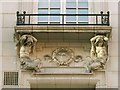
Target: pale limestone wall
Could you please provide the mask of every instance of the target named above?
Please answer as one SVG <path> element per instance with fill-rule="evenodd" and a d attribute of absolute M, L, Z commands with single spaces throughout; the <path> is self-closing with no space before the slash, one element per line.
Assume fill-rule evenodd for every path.
<path fill-rule="evenodd" d="M 107 70 L 105 75 L 106 77 L 107 85 L 105 85 L 109 88 L 117 88 L 118 86 L 118 1 L 120 0 L 113 0 L 115 1 L 107 0 L 99 0 L 95 1 L 97 0 L 91 0 L 93 1 L 89 0 L 91 1 L 90 8 L 90 12 L 99 13 L 99 11 L 103 10 L 103 12 L 107 13 L 105 12 L 110 11 L 110 26 L 112 26 L 111 39 L 110 37 L 109 46 L 109 60 L 107 66 Z"/>
<path fill-rule="evenodd" d="M 3 72 L 7 71 L 9 72 L 13 71 L 17 71 L 17 66 L 16 53 L 14 39 L 13 40 L 14 32 L 14 27 L 16 24 L 16 12 L 18 9 L 18 4 L 17 0 L 15 1 L 17 2 L 8 0 L 6 1 L 0 1 L 0 2 L 2 5 L 2 7 L 0 7 L 2 10 L 2 12 L 0 13 L 2 20 L 0 18 L 1 23 L 2 21 L 1 31 L 0 29 L 0 34 L 2 34 L 0 39 L 3 39 L 0 42 L 1 44 L 0 45 L 2 45 L 2 49 L 0 49 L 1 52 L 2 50 L 2 53 L 0 53 L 0 58 L 2 55 L 2 61 L 0 62 L 2 65 L 2 73 L 1 71 L 2 76 L 0 76 L 1 79 L 0 80 L 2 80 L 2 83 L 0 83 L 0 86 L 4 87 L 3 84 Z M 15 86 L 8 86 L 11 87 L 17 87 Z"/>
<path fill-rule="evenodd" d="M 2 9 L 2 3 L 0 3 L 0 90 L 2 87 L 2 13 L 1 15 Z"/>
<path fill-rule="evenodd" d="M 87 0 L 91 3 L 89 5 L 89 9 L 90 13 L 100 13 L 100 11 L 102 11 L 106 13 L 108 10 L 108 4 L 109 0 Z"/>
<path fill-rule="evenodd" d="M 13 40 L 14 34 L 14 27 L 16 24 L 16 12 L 18 9 L 18 2 L 2 2 L 2 24 L 3 22 L 2 27 L 2 59 L 3 57 L 2 61 L 3 65 L 2 66 L 2 70 L 4 71 L 11 70 L 9 69 L 13 70 L 17 70 L 16 63 L 16 53 L 14 39 Z"/>
<path fill-rule="evenodd" d="M 110 23 L 111 21 L 110 25 L 112 26 L 112 30 L 111 35 L 112 35 L 109 45 L 109 58 L 110 58 L 108 62 L 108 65 L 106 73 L 107 81 L 107 86 L 111 88 L 119 87 L 118 86 L 118 2 L 117 1 L 115 2 L 109 2 L 108 5 L 108 9 L 110 12 Z"/>

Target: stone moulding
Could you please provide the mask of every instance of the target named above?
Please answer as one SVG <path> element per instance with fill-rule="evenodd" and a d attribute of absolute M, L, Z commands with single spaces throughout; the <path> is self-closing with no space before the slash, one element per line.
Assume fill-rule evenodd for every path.
<path fill-rule="evenodd" d="M 112 29 L 112 27 L 110 26 L 71 26 L 73 25 L 69 26 L 35 26 L 29 25 L 31 26 L 27 25 L 29 26 L 15 26 L 15 32 L 40 32 L 38 33 L 43 32 L 89 32 L 102 33 L 100 32 L 105 33 L 110 33 Z"/>
<path fill-rule="evenodd" d="M 71 74 L 77 74 L 75 75 L 79 74 L 77 75 L 82 74 L 86 75 L 93 74 L 93 72 L 86 72 L 86 69 L 83 67 L 43 67 L 42 69 L 41 67 L 41 72 L 39 73 L 40 72 L 37 73 L 37 72 L 33 74 L 38 74 L 38 75 L 41 74 L 50 75 L 48 74 L 52 74 L 56 75 L 54 74 L 59 75 L 63 75 L 67 74 L 71 75 L 69 74 L 73 75 Z"/>

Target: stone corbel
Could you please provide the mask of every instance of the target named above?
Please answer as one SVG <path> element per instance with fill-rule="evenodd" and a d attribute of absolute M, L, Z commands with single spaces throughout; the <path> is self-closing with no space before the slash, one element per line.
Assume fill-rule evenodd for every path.
<path fill-rule="evenodd" d="M 20 56 L 19 57 L 21 68 L 25 70 L 33 70 L 37 72 L 40 72 L 41 62 L 41 60 L 36 58 L 36 59 L 33 60 L 33 58 L 32 60 L 30 55 L 34 52 L 37 40 L 36 38 L 31 35 L 24 34 L 26 35 L 22 35 L 16 45 L 18 48 L 19 46 L 19 54 Z"/>
<path fill-rule="evenodd" d="M 90 42 L 91 40 L 91 44 L 90 57 L 91 61 L 90 59 L 87 65 L 87 70 L 90 72 L 94 70 L 97 70 L 101 68 L 103 69 L 106 63 L 108 56 L 108 37 L 107 37 L 103 35 L 96 35 L 95 37 L 91 38 Z"/>

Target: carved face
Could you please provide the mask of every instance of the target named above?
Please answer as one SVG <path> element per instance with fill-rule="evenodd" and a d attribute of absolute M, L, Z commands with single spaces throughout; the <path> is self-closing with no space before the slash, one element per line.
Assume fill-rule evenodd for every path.
<path fill-rule="evenodd" d="M 33 42 L 31 41 L 27 41 L 27 46 L 32 46 Z"/>
<path fill-rule="evenodd" d="M 33 46 L 33 45 L 36 41 L 36 39 L 30 35 L 23 35 L 20 39 L 20 44 L 23 46 Z"/>
<path fill-rule="evenodd" d="M 96 39 L 96 43 L 95 41 L 96 46 L 102 47 L 103 45 L 104 47 L 104 42 L 103 38 L 100 38 Z"/>

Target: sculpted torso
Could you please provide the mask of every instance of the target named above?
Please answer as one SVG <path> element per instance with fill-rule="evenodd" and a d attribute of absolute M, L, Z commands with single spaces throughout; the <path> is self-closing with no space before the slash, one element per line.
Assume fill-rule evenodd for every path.
<path fill-rule="evenodd" d="M 108 38 L 102 35 L 98 35 L 96 36 L 92 38 L 91 38 L 90 42 L 91 40 L 91 54 L 90 52 L 91 56 L 91 60 L 87 67 L 87 69 L 90 73 L 91 71 L 92 70 L 96 70 L 100 68 L 104 68 L 104 66 L 107 60 L 107 55 L 108 57 L 107 52 L 107 44 Z"/>
<path fill-rule="evenodd" d="M 20 58 L 25 57 L 29 57 L 30 55 L 31 49 L 30 45 L 29 47 L 27 46 L 21 46 L 20 51 Z"/>
<path fill-rule="evenodd" d="M 97 58 L 103 58 L 107 55 L 106 51 L 106 47 L 105 46 L 103 47 L 96 47 L 96 50 Z"/>

